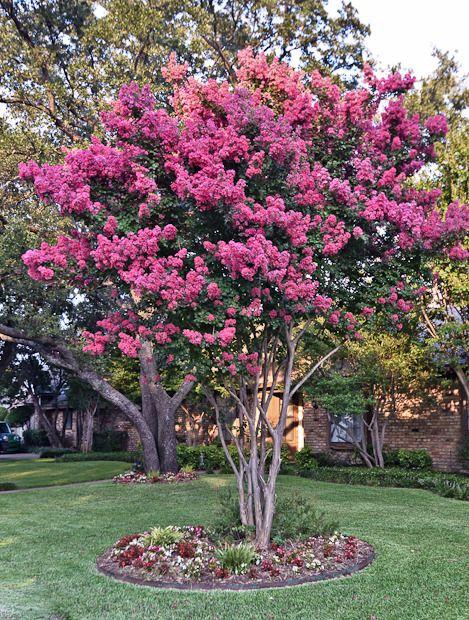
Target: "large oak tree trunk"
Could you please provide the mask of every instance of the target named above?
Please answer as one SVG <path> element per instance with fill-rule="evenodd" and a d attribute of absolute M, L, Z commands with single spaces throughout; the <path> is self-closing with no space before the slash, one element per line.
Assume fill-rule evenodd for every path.
<path fill-rule="evenodd" d="M 162 385 L 157 371 L 152 343 L 143 340 L 139 353 L 141 367 L 140 376 L 140 383 L 142 390 L 142 408 L 147 422 L 155 437 L 159 459 L 159 468 L 163 473 L 178 472 L 177 451 L 177 441 L 175 425 L 176 412 L 194 385 L 193 382 L 184 381 L 175 394 L 171 397 Z"/>

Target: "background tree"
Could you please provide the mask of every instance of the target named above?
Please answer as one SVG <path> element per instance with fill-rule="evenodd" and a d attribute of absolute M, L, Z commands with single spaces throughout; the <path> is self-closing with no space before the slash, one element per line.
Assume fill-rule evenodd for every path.
<path fill-rule="evenodd" d="M 341 432 L 346 441 L 353 445 L 367 467 L 385 467 L 383 450 L 386 439 L 386 428 L 390 421 L 395 419 L 401 399 L 428 392 L 431 387 L 437 384 L 434 370 L 428 362 L 428 351 L 423 343 L 413 339 L 408 335 L 392 335 L 378 331 L 367 334 L 361 342 L 351 342 L 344 348 L 342 361 L 323 376 L 312 382 L 306 390 L 310 397 L 324 409 L 330 420 Z"/>
<path fill-rule="evenodd" d="M 54 369 L 48 369 L 37 356 L 28 355 L 25 351 L 20 352 L 13 363 L 8 367 L 2 375 L 0 382 L 0 396 L 9 403 L 10 408 L 29 406 L 30 410 L 30 417 L 29 422 L 32 428 L 46 431 L 50 445 L 54 447 L 63 447 L 64 426 L 61 430 L 57 428 L 57 411 L 53 411 L 51 416 L 47 415 L 44 409 L 44 396 L 48 396 L 51 403 L 59 397 L 64 387 L 66 379 L 63 373 Z"/>
<path fill-rule="evenodd" d="M 93 438 L 94 422 L 100 403 L 100 399 L 99 394 L 92 390 L 88 384 L 81 381 L 72 376 L 68 379 L 65 392 L 67 399 L 67 404 L 69 408 L 76 412 L 77 420 L 77 446 L 81 452 L 90 452 L 93 447 Z"/>

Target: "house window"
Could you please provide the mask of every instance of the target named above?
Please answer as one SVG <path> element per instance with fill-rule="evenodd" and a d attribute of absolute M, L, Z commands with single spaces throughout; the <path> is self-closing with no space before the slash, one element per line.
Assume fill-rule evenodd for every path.
<path fill-rule="evenodd" d="M 65 415 L 65 429 L 67 430 L 71 430 L 73 426 L 73 412 L 69 410 L 68 409 Z"/>
<path fill-rule="evenodd" d="M 330 443 L 337 444 L 351 443 L 361 441 L 363 434 L 363 423 L 361 415 L 346 414 L 342 416 L 337 416 L 331 420 L 330 431 Z"/>

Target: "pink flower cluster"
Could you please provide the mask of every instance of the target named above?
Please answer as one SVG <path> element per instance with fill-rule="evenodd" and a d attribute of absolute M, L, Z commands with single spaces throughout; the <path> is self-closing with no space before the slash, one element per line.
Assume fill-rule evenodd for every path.
<path fill-rule="evenodd" d="M 406 267 L 408 254 L 437 251 L 459 261 L 468 257 L 462 241 L 469 226 L 469 207 L 452 203 L 443 216 L 438 205 L 440 191 L 412 189 L 409 179 L 435 157 L 434 143 L 446 133 L 446 121 L 440 114 L 425 121 L 407 112 L 403 94 L 413 86 L 414 78 L 396 73 L 381 80 L 366 66 L 363 86 L 343 93 L 332 80 L 314 71 L 307 81 L 302 73 L 249 49 L 240 52 L 235 84 L 187 77 L 187 68 L 171 57 L 164 76 L 173 84 L 172 109 L 159 108 L 149 88 L 132 83 L 122 88 L 118 98 L 102 116 L 106 140 L 93 139 L 88 147 L 67 152 L 63 164 L 40 166 L 32 161 L 20 167 L 21 178 L 32 181 L 39 197 L 54 203 L 75 225 L 70 235 L 25 253 L 24 260 L 33 279 L 51 281 L 56 277 L 86 288 L 92 283 L 109 289 L 116 310 L 97 324 L 95 333 L 84 332 L 85 350 L 98 355 L 114 342 L 126 356 L 138 356 L 141 338 L 151 338 L 160 346 L 172 346 L 179 338 L 214 357 L 229 374 L 258 372 L 257 350 L 244 352 L 254 325 L 290 323 L 321 314 L 329 328 L 360 338 L 360 324 L 385 309 L 398 329 L 412 305 L 397 286 L 377 302 L 376 293 L 368 284 L 381 264 Z M 419 272 L 405 274 L 417 286 Z"/>

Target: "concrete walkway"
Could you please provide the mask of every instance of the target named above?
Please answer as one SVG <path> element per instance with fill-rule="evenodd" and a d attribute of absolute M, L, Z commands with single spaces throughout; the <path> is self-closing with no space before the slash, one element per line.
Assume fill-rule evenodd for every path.
<path fill-rule="evenodd" d="M 38 453 L 27 452 L 21 453 L 0 453 L 0 461 L 23 460 L 30 460 L 39 458 L 40 454 Z"/>

